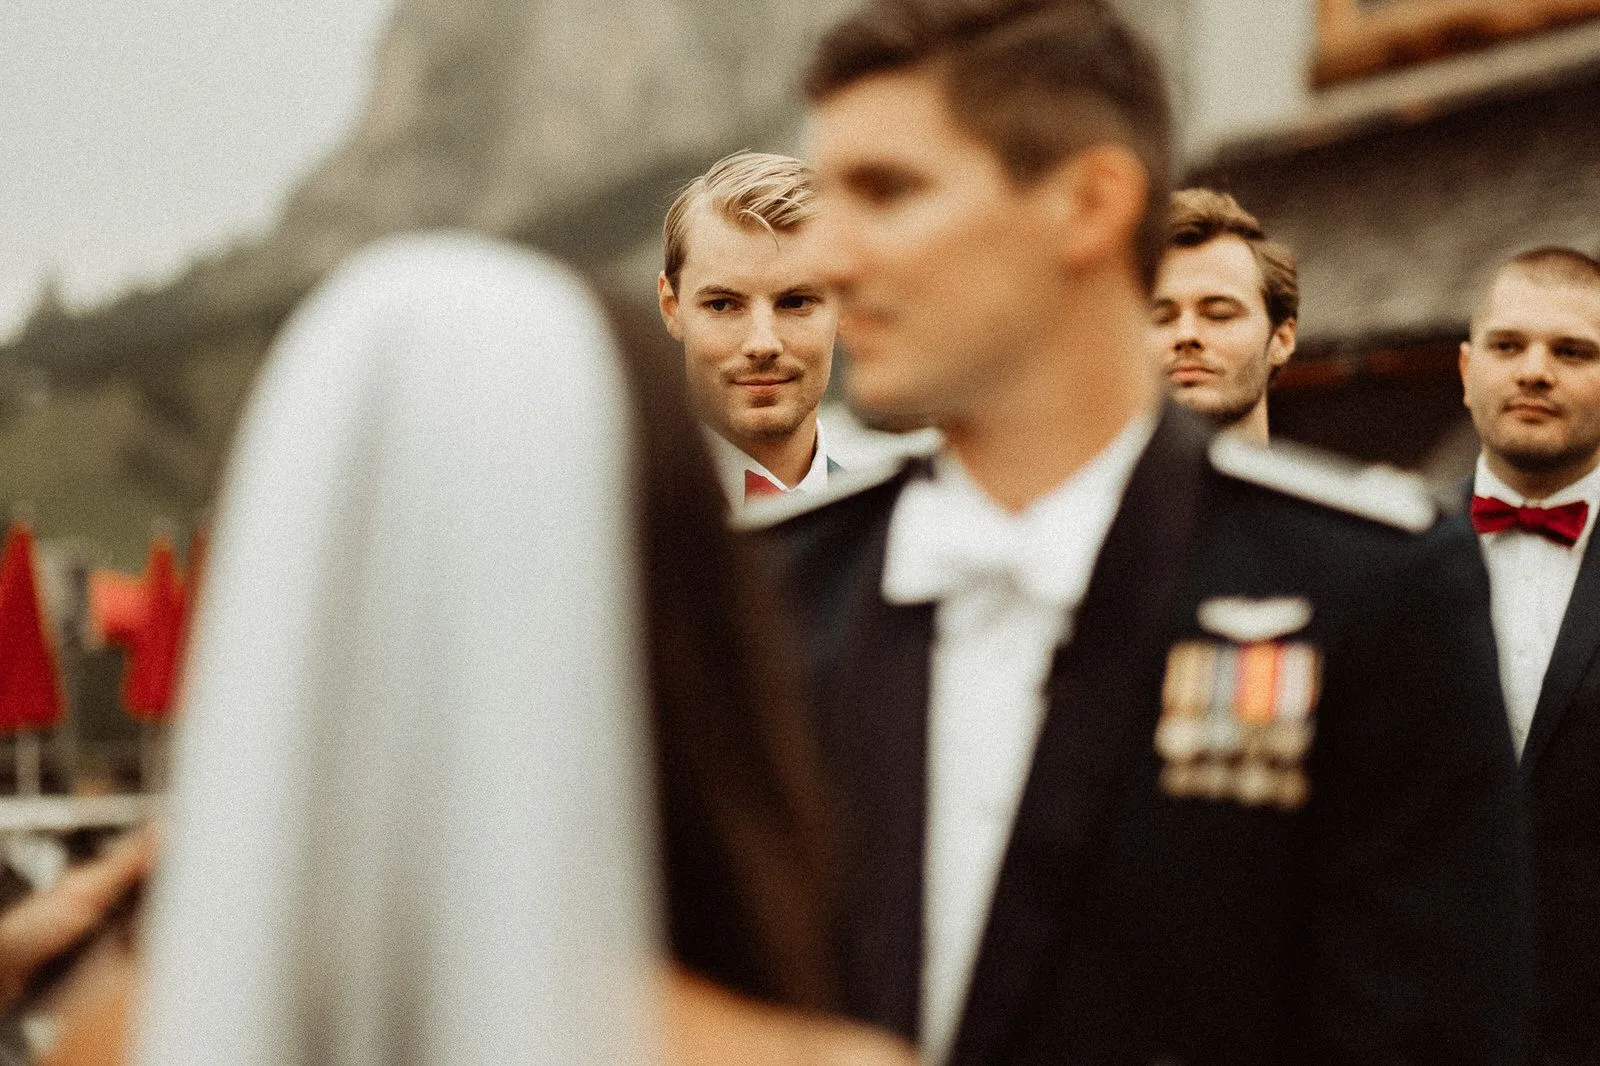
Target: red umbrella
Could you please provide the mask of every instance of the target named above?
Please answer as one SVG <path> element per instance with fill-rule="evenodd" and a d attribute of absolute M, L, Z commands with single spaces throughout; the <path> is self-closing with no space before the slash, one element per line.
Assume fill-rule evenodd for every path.
<path fill-rule="evenodd" d="M 8 532 L 0 565 L 0 730 L 11 732 L 49 729 L 58 723 L 63 713 L 62 688 L 52 640 L 38 595 L 32 530 L 23 522 L 14 522 Z"/>
<path fill-rule="evenodd" d="M 123 646 L 127 655 L 121 689 L 125 708 L 131 716 L 148 722 L 164 721 L 172 709 L 187 612 L 188 597 L 176 569 L 173 546 L 167 538 L 159 537 L 152 545 L 144 573 L 138 578 L 108 570 L 94 570 L 89 577 L 89 609 L 91 622 L 102 642 Z"/>

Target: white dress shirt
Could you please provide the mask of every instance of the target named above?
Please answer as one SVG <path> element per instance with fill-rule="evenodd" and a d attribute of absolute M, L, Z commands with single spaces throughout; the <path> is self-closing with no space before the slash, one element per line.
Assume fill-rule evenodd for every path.
<path fill-rule="evenodd" d="M 948 451 L 936 459 L 934 477 L 909 483 L 896 503 L 888 534 L 882 592 L 894 603 L 937 601 L 930 677 L 921 1032 L 923 1053 L 929 1064 L 944 1062 L 954 1037 L 1000 867 L 1045 711 L 1043 688 L 1056 647 L 1071 637 L 1072 622 L 1135 463 L 1154 429 L 1150 417 L 1138 417 L 1091 462 L 1020 514 L 1012 515 L 989 499 Z"/>
<path fill-rule="evenodd" d="M 1486 460 L 1480 455 L 1474 481 L 1474 494 L 1495 497 L 1511 505 L 1550 507 L 1581 500 L 1590 504 L 1584 528 L 1575 544 L 1566 548 L 1537 533 L 1516 529 L 1478 536 L 1490 579 L 1492 620 L 1498 649 L 1502 686 L 1515 748 L 1520 757 L 1528 735 L 1546 672 L 1592 530 L 1600 497 L 1600 468 L 1543 500 L 1532 500 L 1514 491 L 1488 470 Z"/>
<path fill-rule="evenodd" d="M 716 472 L 732 511 L 736 515 L 742 511 L 745 501 L 745 472 L 752 471 L 785 491 L 813 492 L 825 488 L 828 482 L 828 456 L 821 418 L 817 422 L 816 446 L 811 464 L 803 478 L 793 486 L 787 485 L 764 466 L 710 427 L 702 424 L 702 428 Z"/>

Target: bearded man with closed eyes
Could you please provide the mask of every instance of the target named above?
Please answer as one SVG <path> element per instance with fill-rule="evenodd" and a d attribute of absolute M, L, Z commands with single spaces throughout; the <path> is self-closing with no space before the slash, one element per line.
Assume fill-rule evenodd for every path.
<path fill-rule="evenodd" d="M 1226 193 L 1192 187 L 1173 194 L 1170 211 L 1168 246 L 1157 277 L 1148 342 L 1171 396 L 1218 427 L 1264 444 L 1268 441 L 1268 388 L 1295 350 L 1299 294 L 1294 255 L 1283 245 L 1268 239 L 1259 221 Z"/>

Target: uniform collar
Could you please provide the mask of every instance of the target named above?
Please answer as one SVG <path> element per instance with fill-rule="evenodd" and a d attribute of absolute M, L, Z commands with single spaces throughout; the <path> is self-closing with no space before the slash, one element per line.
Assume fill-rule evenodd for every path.
<path fill-rule="evenodd" d="M 1061 484 L 1017 514 L 1007 512 L 984 493 L 951 451 L 944 451 L 934 460 L 932 478 L 913 482 L 902 492 L 890 523 L 882 591 L 891 602 L 905 603 L 941 599 L 971 583 L 990 580 L 987 575 L 1003 573 L 1035 599 L 1071 607 L 1082 597 L 1106 533 L 1118 509 L 1131 474 L 1153 433 L 1154 419 L 1142 415 L 1132 419 L 1108 446 Z"/>

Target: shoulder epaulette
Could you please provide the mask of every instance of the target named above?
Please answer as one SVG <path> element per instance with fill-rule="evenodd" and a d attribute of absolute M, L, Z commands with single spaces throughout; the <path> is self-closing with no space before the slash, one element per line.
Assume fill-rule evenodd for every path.
<path fill-rule="evenodd" d="M 797 491 L 755 498 L 746 503 L 743 513 L 734 515 L 730 520 L 730 526 L 737 531 L 755 531 L 771 527 L 792 518 L 820 508 L 885 483 L 896 475 L 909 463 L 918 460 L 918 455 L 901 455 L 860 468 L 853 467 L 830 474 L 827 486 L 819 491 Z"/>
<path fill-rule="evenodd" d="M 1209 447 L 1209 458 L 1214 468 L 1223 474 L 1348 513 L 1415 532 L 1427 531 L 1438 517 L 1437 506 L 1423 479 L 1389 466 L 1356 464 L 1302 445 L 1275 442 L 1269 449 L 1228 434 L 1216 436 Z"/>

